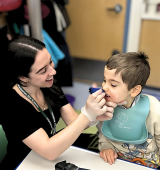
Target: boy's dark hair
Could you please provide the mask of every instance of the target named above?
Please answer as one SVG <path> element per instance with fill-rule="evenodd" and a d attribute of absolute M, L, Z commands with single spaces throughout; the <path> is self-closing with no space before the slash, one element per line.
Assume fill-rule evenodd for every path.
<path fill-rule="evenodd" d="M 119 53 L 121 54 L 114 55 L 107 60 L 106 65 L 106 66 L 109 70 L 116 69 L 115 75 L 121 72 L 122 80 L 127 86 L 128 88 L 129 91 L 137 85 L 141 85 L 143 89 L 144 85 L 145 87 L 146 82 L 149 77 L 150 73 L 150 68 L 149 63 L 147 60 L 149 59 L 147 55 L 143 52 L 130 52 L 126 53 Z"/>

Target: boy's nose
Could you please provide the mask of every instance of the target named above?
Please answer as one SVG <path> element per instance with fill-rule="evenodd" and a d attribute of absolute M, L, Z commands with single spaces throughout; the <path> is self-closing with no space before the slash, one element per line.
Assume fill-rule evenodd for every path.
<path fill-rule="evenodd" d="M 104 84 L 103 89 L 106 93 L 109 89 L 110 88 L 106 85 L 105 86 Z"/>

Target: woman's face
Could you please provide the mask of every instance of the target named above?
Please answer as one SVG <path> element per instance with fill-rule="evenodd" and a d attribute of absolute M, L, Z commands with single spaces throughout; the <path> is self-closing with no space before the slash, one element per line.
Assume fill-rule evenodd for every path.
<path fill-rule="evenodd" d="M 48 52 L 46 48 L 44 48 L 38 52 L 35 58 L 35 61 L 31 67 L 31 73 L 30 71 L 29 76 L 28 80 L 29 80 L 28 84 L 33 86 L 36 87 L 51 87 L 53 83 L 53 77 L 56 73 L 55 69 L 54 68 L 54 64 L 51 59 L 51 55 Z"/>

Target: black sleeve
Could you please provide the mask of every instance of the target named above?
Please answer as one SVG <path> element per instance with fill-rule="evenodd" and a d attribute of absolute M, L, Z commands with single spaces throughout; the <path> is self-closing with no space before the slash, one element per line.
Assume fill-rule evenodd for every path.
<path fill-rule="evenodd" d="M 56 90 L 59 95 L 58 96 L 58 100 L 60 103 L 60 108 L 65 105 L 69 103 L 62 90 L 59 86 L 56 86 Z"/>
<path fill-rule="evenodd" d="M 44 88 L 40 89 L 42 90 L 44 95 L 47 102 L 51 104 L 51 106 L 55 107 L 60 109 L 61 107 L 69 103 L 68 102 L 68 101 L 65 96 L 62 90 L 59 86 L 55 85 L 54 85 L 50 88 Z"/>

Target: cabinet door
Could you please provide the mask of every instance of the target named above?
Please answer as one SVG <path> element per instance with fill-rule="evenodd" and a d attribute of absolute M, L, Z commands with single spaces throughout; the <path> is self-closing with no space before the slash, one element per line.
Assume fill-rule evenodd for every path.
<path fill-rule="evenodd" d="M 70 18 L 71 24 L 66 30 L 66 39 L 70 50 L 71 56 L 87 59 L 91 59 L 105 61 L 112 55 L 113 50 L 118 50 L 122 53 L 123 45 L 124 32 L 125 22 L 126 6 L 127 0 L 120 0 L 122 1 L 116 0 L 69 0 L 69 4 L 66 7 Z M 119 13 L 117 13 L 113 10 L 108 10 L 108 8 L 114 8 L 118 4 L 122 6 L 122 11 Z"/>
<path fill-rule="evenodd" d="M 139 50 L 144 52 L 148 55 L 149 59 L 150 66 L 151 70 L 150 76 L 147 82 L 147 85 L 150 86 L 158 88 L 160 88 L 160 21 L 156 21 L 144 20 L 142 23 L 141 32 L 140 41 Z"/>

